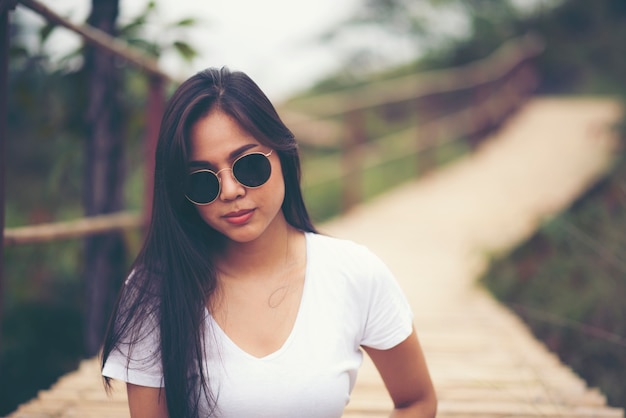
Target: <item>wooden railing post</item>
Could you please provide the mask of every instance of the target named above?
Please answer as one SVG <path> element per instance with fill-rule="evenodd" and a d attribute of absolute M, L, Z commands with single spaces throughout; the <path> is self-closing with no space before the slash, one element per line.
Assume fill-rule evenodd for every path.
<path fill-rule="evenodd" d="M 4 304 L 3 305 L 4 293 L 4 247 L 3 243 L 4 239 L 5 213 L 5 170 L 7 158 L 6 155 L 7 131 L 8 91 L 8 72 L 9 50 L 9 12 L 16 4 L 4 1 L 0 3 L 0 347 L 2 343 L 1 334 Z"/>
<path fill-rule="evenodd" d="M 487 130 L 491 122 L 491 114 L 487 105 L 489 100 L 490 88 L 486 85 L 479 85 L 472 91 L 472 98 L 473 98 L 470 110 L 472 129 L 473 133 L 469 135 L 469 139 L 468 139 L 471 149 L 475 149 L 478 145 L 479 139 Z"/>
<path fill-rule="evenodd" d="M 362 186 L 362 146 L 366 141 L 364 111 L 361 109 L 356 109 L 349 111 L 346 115 L 346 125 L 347 129 L 342 150 L 342 165 L 343 173 L 341 186 L 342 212 L 346 212 L 358 204 L 362 198 L 361 194 Z"/>
<path fill-rule="evenodd" d="M 156 148 L 162 115 L 164 110 L 166 80 L 156 74 L 149 77 L 149 88 L 147 108 L 146 127 L 144 142 L 144 206 L 143 210 L 144 226 L 147 227 L 150 221 L 151 217 L 153 197 L 154 181 L 155 155 Z"/>
<path fill-rule="evenodd" d="M 438 118 L 441 102 L 439 95 L 435 94 L 422 99 L 426 106 L 423 105 L 423 114 L 421 119 L 422 123 L 418 123 L 416 128 L 417 130 L 416 138 L 418 151 L 416 155 L 416 163 L 417 167 L 416 172 L 418 176 L 424 175 L 436 166 L 436 145 L 443 129 Z"/>
<path fill-rule="evenodd" d="M 519 87 L 518 88 L 520 89 L 522 98 L 526 98 L 537 88 L 538 80 L 535 67 L 531 60 L 526 60 L 520 67 L 517 74 L 516 79 L 516 83 Z"/>

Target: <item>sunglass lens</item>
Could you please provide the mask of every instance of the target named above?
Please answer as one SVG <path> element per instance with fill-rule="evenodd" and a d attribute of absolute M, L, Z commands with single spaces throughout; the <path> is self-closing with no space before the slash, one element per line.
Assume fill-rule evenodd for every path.
<path fill-rule="evenodd" d="M 270 162 L 266 156 L 262 154 L 249 154 L 237 160 L 233 166 L 233 173 L 237 180 L 243 185 L 249 187 L 258 187 L 267 182 L 271 174 L 271 166 Z"/>
<path fill-rule="evenodd" d="M 189 175 L 187 179 L 186 192 L 186 196 L 192 201 L 199 204 L 206 204 L 211 202 L 217 198 L 219 191 L 219 180 L 215 174 L 209 171 L 199 171 Z"/>

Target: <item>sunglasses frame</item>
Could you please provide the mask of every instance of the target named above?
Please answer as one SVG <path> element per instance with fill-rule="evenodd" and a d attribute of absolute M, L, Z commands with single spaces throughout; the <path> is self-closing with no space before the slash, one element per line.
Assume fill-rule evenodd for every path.
<path fill-rule="evenodd" d="M 271 177 L 272 170 L 271 169 L 271 163 L 268 157 L 273 154 L 273 150 L 271 150 L 267 153 L 265 153 L 258 151 L 247 153 L 238 157 L 234 160 L 229 168 L 224 168 L 216 172 L 210 169 L 201 169 L 195 170 L 189 173 L 188 176 L 201 172 L 209 172 L 213 174 L 217 178 L 218 182 L 218 188 L 217 193 L 215 198 L 209 202 L 205 203 L 199 203 L 194 201 L 185 193 L 185 198 L 195 205 L 202 206 L 208 205 L 213 203 L 218 199 L 221 192 L 221 177 L 218 175 L 224 171 L 231 171 L 232 176 L 239 185 L 248 189 L 255 189 L 261 187 L 267 183 Z M 242 159 L 251 155 L 261 155 L 265 157 L 270 164 L 270 172 L 268 178 L 261 184 L 257 186 L 249 186 L 242 184 L 233 172 L 233 168 L 236 163 Z"/>

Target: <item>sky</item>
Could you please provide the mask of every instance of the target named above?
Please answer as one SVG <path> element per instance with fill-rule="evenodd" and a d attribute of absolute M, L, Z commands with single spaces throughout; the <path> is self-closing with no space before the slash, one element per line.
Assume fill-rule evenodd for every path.
<path fill-rule="evenodd" d="M 322 77 L 337 69 L 340 61 L 341 48 L 334 48 L 315 41 L 320 34 L 351 15 L 361 0 L 229 0 L 225 1 L 195 0 L 156 0 L 157 8 L 155 28 L 188 17 L 195 17 L 200 22 L 187 32 L 187 39 L 200 53 L 199 58 L 191 65 L 183 63 L 172 54 L 163 56 L 161 64 L 167 71 L 180 78 L 184 78 L 206 67 L 227 65 L 232 69 L 246 71 L 272 99 L 282 99 L 293 93 L 306 88 Z M 47 3 L 49 8 L 76 23 L 83 23 L 89 13 L 90 0 L 55 0 Z M 78 45 L 79 39 L 64 29 L 57 29 L 47 43 L 51 54 L 60 56 Z M 127 21 L 141 12 L 148 0 L 120 0 L 120 21 Z M 36 22 L 39 18 L 30 11 L 23 11 L 26 18 Z M 154 36 L 163 37 L 163 30 L 155 32 Z"/>

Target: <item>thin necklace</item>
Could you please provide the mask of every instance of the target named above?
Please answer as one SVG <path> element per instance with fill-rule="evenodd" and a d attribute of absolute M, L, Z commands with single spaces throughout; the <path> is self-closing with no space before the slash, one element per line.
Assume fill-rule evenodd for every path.
<path fill-rule="evenodd" d="M 286 298 L 292 287 L 292 283 L 293 279 L 290 279 L 289 274 L 293 264 L 297 264 L 297 257 L 295 263 L 289 263 L 290 237 L 290 232 L 288 230 L 286 240 L 286 247 L 284 260 L 285 272 L 283 272 L 283 278 L 284 284 L 276 289 L 269 295 L 267 300 L 268 306 L 272 309 L 278 308 L 282 304 Z"/>

